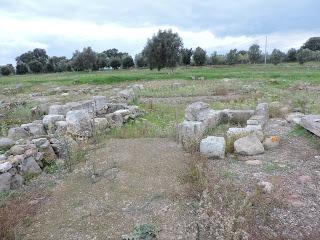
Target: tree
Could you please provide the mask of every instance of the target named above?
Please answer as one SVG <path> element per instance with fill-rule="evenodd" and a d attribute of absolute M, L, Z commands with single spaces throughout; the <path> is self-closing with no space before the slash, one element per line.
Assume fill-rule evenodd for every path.
<path fill-rule="evenodd" d="M 140 68 L 145 67 L 149 66 L 148 65 L 146 58 L 142 55 L 142 53 L 138 54 L 135 56 L 135 61 L 136 67 Z"/>
<path fill-rule="evenodd" d="M 247 51 L 243 50 L 242 50 L 238 52 L 238 62 L 241 64 L 248 64 L 249 62 L 249 56 Z"/>
<path fill-rule="evenodd" d="M 28 73 L 28 68 L 27 64 L 26 64 L 23 62 L 18 62 L 16 66 L 16 74 L 21 75 Z"/>
<path fill-rule="evenodd" d="M 104 52 L 102 53 L 97 54 L 97 65 L 98 69 L 101 69 L 109 66 L 109 62 L 108 57 Z"/>
<path fill-rule="evenodd" d="M 205 64 L 206 60 L 206 51 L 199 47 L 198 46 L 194 52 L 193 57 L 193 59 L 194 61 L 197 66 L 201 66 Z"/>
<path fill-rule="evenodd" d="M 254 64 L 258 63 L 261 58 L 261 53 L 260 46 L 256 44 L 252 44 L 254 45 L 250 46 L 248 53 L 250 63 L 254 63 Z"/>
<path fill-rule="evenodd" d="M 159 30 L 159 32 L 150 39 L 149 38 L 143 51 L 143 55 L 147 60 L 150 69 L 157 68 L 159 72 L 163 68 L 167 67 L 172 68 L 176 67 L 176 66 L 179 61 L 179 54 L 181 49 L 183 45 L 182 40 L 177 33 L 173 33 L 172 30 Z"/>
<path fill-rule="evenodd" d="M 134 62 L 132 57 L 130 56 L 126 56 L 122 61 L 122 66 L 124 69 L 128 69 L 129 68 L 134 67 Z"/>
<path fill-rule="evenodd" d="M 97 62 L 97 54 L 90 48 L 92 47 L 86 47 L 88 48 L 84 48 L 82 52 L 77 51 L 73 54 L 72 61 L 72 65 L 75 70 L 80 71 L 91 71 L 95 69 Z"/>
<path fill-rule="evenodd" d="M 301 65 L 308 61 L 311 61 L 313 57 L 313 51 L 312 51 L 308 49 L 300 49 L 297 53 L 297 59 L 298 61 Z"/>
<path fill-rule="evenodd" d="M 233 65 L 237 63 L 238 61 L 238 56 L 237 49 L 231 49 L 227 55 L 226 58 L 226 60 L 229 65 Z"/>
<path fill-rule="evenodd" d="M 110 65 L 114 70 L 115 70 L 119 69 L 121 66 L 121 60 L 118 58 L 113 58 L 112 60 L 111 58 Z"/>
<path fill-rule="evenodd" d="M 279 49 L 274 49 L 271 54 L 270 58 L 270 62 L 274 64 L 275 65 L 279 64 L 280 63 L 281 63 L 284 58 L 285 54 L 280 51 Z"/>
<path fill-rule="evenodd" d="M 286 56 L 286 60 L 289 62 L 296 62 L 297 60 L 297 50 L 293 48 L 292 48 L 290 49 L 289 49 Z"/>
<path fill-rule="evenodd" d="M 13 74 L 14 74 L 15 71 L 13 66 L 11 65 L 13 64 L 6 64 L 8 65 L 1 66 L 0 69 L 1 73 L 3 76 L 7 76 Z"/>
<path fill-rule="evenodd" d="M 39 73 L 43 71 L 43 67 L 42 63 L 37 60 L 34 60 L 30 62 L 29 65 L 30 70 L 34 73 Z"/>
<path fill-rule="evenodd" d="M 190 65 L 191 61 L 191 57 L 193 53 L 193 52 L 192 48 L 188 49 L 189 48 L 182 48 L 181 51 L 182 63 L 185 65 Z"/>
<path fill-rule="evenodd" d="M 313 51 L 317 51 L 320 50 L 320 37 L 312 37 L 308 39 L 306 43 L 302 46 L 302 49 L 308 49 Z"/>

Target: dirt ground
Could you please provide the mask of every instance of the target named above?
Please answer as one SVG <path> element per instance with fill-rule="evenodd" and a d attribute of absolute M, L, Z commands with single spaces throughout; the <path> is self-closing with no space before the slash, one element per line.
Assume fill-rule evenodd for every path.
<path fill-rule="evenodd" d="M 53 190 L 52 196 L 43 205 L 31 226 L 25 230 L 24 239 L 109 239 L 120 239 L 122 235 L 130 233 L 135 225 L 148 223 L 153 224 L 161 230 L 159 235 L 159 239 L 192 239 L 192 230 L 190 226 L 192 216 L 187 211 L 187 203 L 183 197 L 183 187 L 178 181 L 179 174 L 184 170 L 185 164 L 189 155 L 185 153 L 177 143 L 167 139 L 131 139 L 126 140 L 110 140 L 103 145 L 103 147 L 91 153 L 86 164 L 81 164 L 75 171 Z"/>

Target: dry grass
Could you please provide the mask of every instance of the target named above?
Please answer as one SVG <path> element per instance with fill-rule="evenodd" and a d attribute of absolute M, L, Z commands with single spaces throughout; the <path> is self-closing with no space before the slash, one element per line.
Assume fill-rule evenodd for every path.
<path fill-rule="evenodd" d="M 5 240 L 12 240 L 19 239 L 19 233 L 17 232 L 17 228 L 22 225 L 27 226 L 31 224 L 31 217 L 35 215 L 36 212 L 39 208 L 41 203 L 44 199 L 48 197 L 48 192 L 44 189 L 39 189 L 35 190 L 31 190 L 30 192 L 21 194 L 13 194 L 3 198 L 0 202 L 0 239 Z"/>

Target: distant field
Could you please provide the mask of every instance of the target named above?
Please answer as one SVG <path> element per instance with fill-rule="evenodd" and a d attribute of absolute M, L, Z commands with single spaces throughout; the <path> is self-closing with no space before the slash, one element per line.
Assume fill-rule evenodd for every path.
<path fill-rule="evenodd" d="M 191 80 L 193 76 L 203 77 L 208 80 L 227 78 L 246 79 L 246 80 L 255 79 L 263 80 L 266 79 L 281 79 L 291 81 L 302 80 L 314 82 L 320 82 L 320 63 L 310 63 L 303 65 L 295 64 L 281 64 L 277 66 L 271 65 L 247 65 L 225 66 L 191 67 L 180 67 L 175 69 L 173 73 L 169 69 L 164 69 L 160 71 L 155 70 L 151 71 L 147 69 L 119 70 L 115 70 L 96 72 L 72 72 L 64 73 L 42 74 L 33 74 L 20 76 L 0 77 L 0 86 L 20 83 L 24 83 L 27 86 L 31 86 L 49 83 L 55 85 L 86 84 L 111 84 L 129 81 L 152 80 Z"/>

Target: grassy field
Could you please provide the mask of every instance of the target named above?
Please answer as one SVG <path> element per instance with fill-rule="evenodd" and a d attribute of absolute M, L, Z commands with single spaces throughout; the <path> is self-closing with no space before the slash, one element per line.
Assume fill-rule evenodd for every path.
<path fill-rule="evenodd" d="M 0 80 L 0 85 L 3 86 L 14 84 L 22 83 L 27 86 L 31 86 L 49 83 L 59 85 L 84 84 L 110 84 L 129 81 L 158 80 L 191 80 L 193 76 L 199 77 L 203 77 L 207 80 L 211 80 L 227 78 L 245 79 L 250 80 L 258 79 L 265 80 L 274 79 L 290 81 L 303 80 L 313 82 L 320 82 L 320 64 L 312 63 L 301 65 L 295 64 L 281 64 L 277 66 L 271 65 L 247 65 L 225 66 L 193 67 L 182 67 L 175 69 L 173 73 L 169 70 L 165 70 L 159 71 L 155 70 L 151 71 L 147 69 L 119 70 L 114 71 L 94 72 L 89 73 L 83 72 L 58 73 L 52 74 L 36 74 L 19 76 L 1 77 Z"/>

